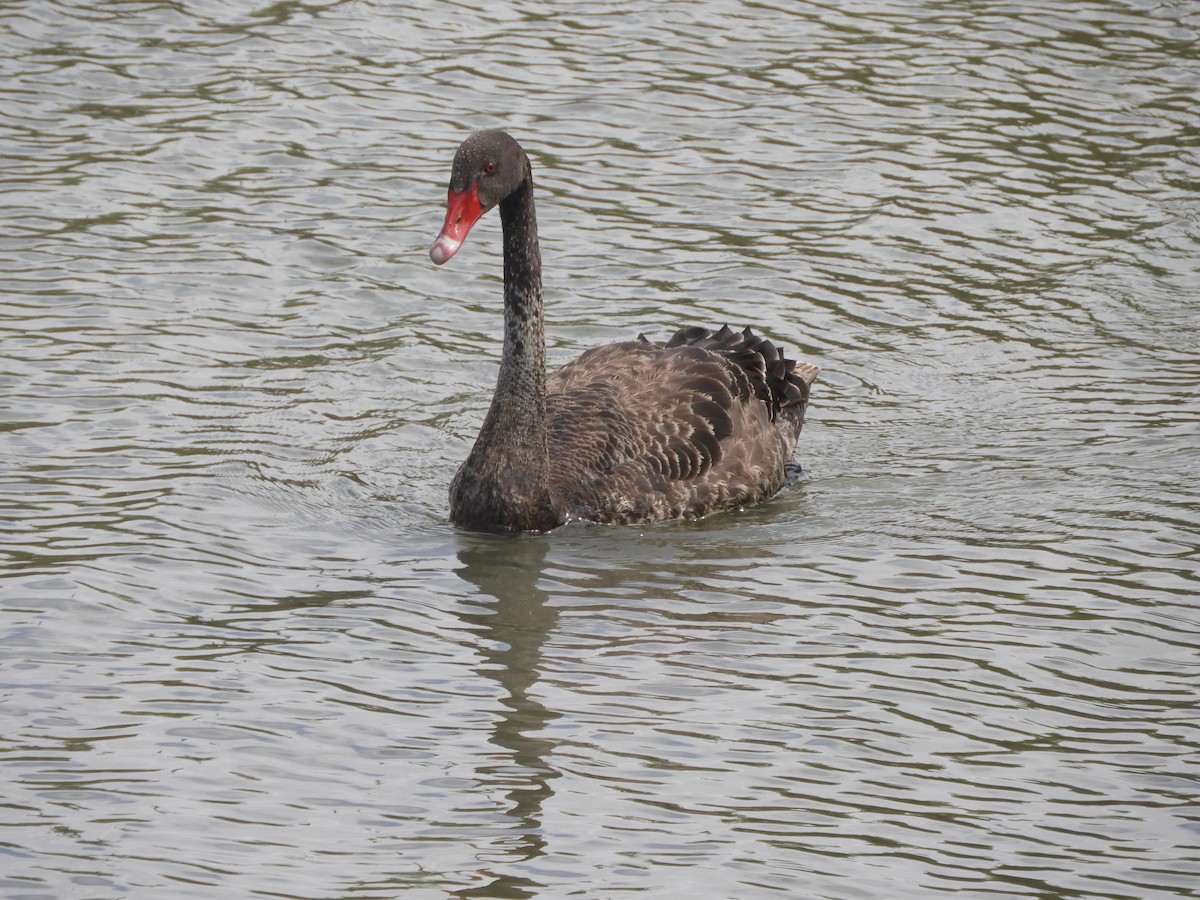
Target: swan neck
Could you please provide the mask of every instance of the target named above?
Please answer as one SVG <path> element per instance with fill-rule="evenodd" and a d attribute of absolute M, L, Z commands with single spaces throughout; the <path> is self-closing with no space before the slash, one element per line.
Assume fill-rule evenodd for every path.
<path fill-rule="evenodd" d="M 504 345 L 496 399 L 514 402 L 522 406 L 530 418 L 526 425 L 542 429 L 544 425 L 545 365 L 544 346 L 543 294 L 540 253 L 531 178 L 527 177 L 516 191 L 500 204 L 503 238 L 504 276 Z"/>
<path fill-rule="evenodd" d="M 541 269 L 531 183 L 528 179 L 500 205 L 504 250 L 504 346 L 495 394 L 474 448 L 458 474 L 451 490 L 452 520 L 488 530 L 521 531 L 546 530 L 560 523 L 550 494 L 546 418 L 546 384 Z"/>

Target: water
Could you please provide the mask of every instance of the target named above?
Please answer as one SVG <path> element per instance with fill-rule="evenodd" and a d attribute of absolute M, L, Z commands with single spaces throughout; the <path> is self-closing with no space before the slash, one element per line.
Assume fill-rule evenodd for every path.
<path fill-rule="evenodd" d="M 278 897 L 1188 897 L 1200 882 L 1197 489 L 1200 460 L 1200 197 L 1200 13 L 1192 3 L 643 2 L 182 4 L 37 0 L 0 8 L 0 114 L 4 554 L 0 635 L 0 894 L 7 898 Z M 469 130 L 500 125 L 522 138 L 536 165 L 552 363 L 606 340 L 667 335 L 680 323 L 751 325 L 824 367 L 800 448 L 806 479 L 763 507 L 691 523 L 495 539 L 448 526 L 445 488 L 483 418 L 500 350 L 498 224 L 492 216 L 444 270 L 428 263 L 454 147 Z"/>

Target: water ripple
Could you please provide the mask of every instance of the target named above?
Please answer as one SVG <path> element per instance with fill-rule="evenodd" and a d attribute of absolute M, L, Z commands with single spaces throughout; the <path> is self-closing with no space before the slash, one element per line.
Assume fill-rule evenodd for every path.
<path fill-rule="evenodd" d="M 3 596 L 5 895 L 73 897 L 174 896 L 537 896 L 631 892 L 652 896 L 1189 896 L 1200 861 L 1196 848 L 1197 414 L 1197 14 L 1188 4 L 1015 3 L 1004 6 L 739 2 L 491 5 L 282 2 L 262 7 L 46 1 L 4 7 L 0 133 L 0 285 Z M 486 409 L 498 351 L 499 227 L 486 219 L 450 269 L 427 264 L 453 147 L 473 127 L 509 127 L 527 145 L 536 168 L 552 362 L 594 343 L 699 322 L 753 325 L 825 368 L 799 452 L 806 478 L 766 506 L 708 520 L 635 530 L 568 528 L 554 535 L 503 541 L 457 533 L 445 524 L 445 490 Z"/>

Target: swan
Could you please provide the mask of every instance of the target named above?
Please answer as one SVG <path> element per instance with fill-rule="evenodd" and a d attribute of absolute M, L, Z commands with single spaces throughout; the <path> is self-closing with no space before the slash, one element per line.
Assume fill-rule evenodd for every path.
<path fill-rule="evenodd" d="M 785 358 L 782 351 L 750 330 L 683 328 L 663 344 L 639 338 L 592 349 L 546 376 L 542 279 L 531 165 L 522 145 L 502 130 L 483 130 L 467 137 L 453 159 L 444 225 L 428 253 L 435 264 L 442 265 L 455 255 L 481 215 L 498 206 L 503 236 L 504 338 L 495 394 L 476 441 L 450 485 L 450 520 L 471 531 L 544 532 L 573 520 L 611 524 L 636 524 L 676 518 L 697 518 L 715 511 L 750 506 L 774 495 L 784 484 L 819 367 Z"/>

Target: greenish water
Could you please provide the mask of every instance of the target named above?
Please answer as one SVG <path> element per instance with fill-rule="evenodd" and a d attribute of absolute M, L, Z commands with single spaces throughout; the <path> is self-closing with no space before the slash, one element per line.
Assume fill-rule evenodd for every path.
<path fill-rule="evenodd" d="M 0 894 L 7 898 L 328 897 L 1194 897 L 1200 871 L 1200 512 L 1200 194 L 1200 13 L 1192 3 L 645 2 L 508 4 L 17 2 L 0 6 L 0 504 Z M 799 451 L 806 478 L 763 507 L 692 523 L 494 539 L 450 528 L 445 491 L 486 410 L 499 352 L 499 226 L 489 219 L 445 269 L 428 263 L 454 147 L 471 129 L 500 126 L 522 139 L 536 167 L 552 363 L 607 340 L 667 335 L 682 323 L 750 325 L 823 367 Z"/>

